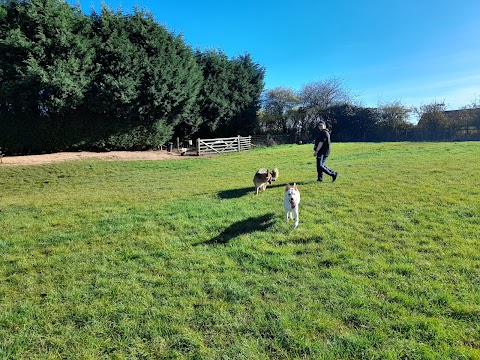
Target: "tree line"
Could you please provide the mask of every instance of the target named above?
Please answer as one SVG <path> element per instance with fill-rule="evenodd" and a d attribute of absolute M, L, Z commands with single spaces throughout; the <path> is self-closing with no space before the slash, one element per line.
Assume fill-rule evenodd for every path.
<path fill-rule="evenodd" d="M 19 153 L 81 149 L 86 150 L 139 150 L 159 147 L 174 137 L 215 136 L 234 134 L 248 135 L 256 127 L 256 114 L 260 107 L 260 98 L 264 85 L 264 69 L 254 62 L 248 53 L 229 58 L 220 50 L 195 51 L 185 43 L 181 35 L 176 35 L 157 23 L 151 14 L 137 8 L 130 14 L 114 11 L 103 5 L 100 13 L 84 14 L 78 5 L 73 6 L 62 0 L 1 0 L 0 6 L 0 146 L 12 152 Z"/>
<path fill-rule="evenodd" d="M 364 141 L 451 140 L 480 139 L 480 106 L 477 100 L 459 112 L 447 112 L 443 103 L 434 102 L 415 109 L 407 108 L 399 101 L 382 104 L 375 108 L 364 107 L 339 78 L 334 77 L 304 85 L 298 92 L 284 87 L 264 90 L 265 69 L 254 61 L 248 53 L 229 58 L 220 50 L 194 50 L 178 35 L 158 24 L 149 12 L 136 8 L 129 14 L 110 10 L 105 4 L 99 13 L 84 14 L 78 5 L 74 7 L 64 0 L 0 0 L 0 147 L 11 153 L 34 153 L 71 150 L 141 150 L 158 148 L 174 138 L 216 137 L 270 133 L 286 135 L 293 141 L 308 141 L 313 138 L 317 122 L 323 118 L 333 130 L 333 141 Z M 413 124 L 409 118 L 414 112 L 419 118 L 418 124 Z"/>
<path fill-rule="evenodd" d="M 289 137 L 291 141 L 310 141 L 320 120 L 326 121 L 332 132 L 332 139 L 339 142 L 356 141 L 441 141 L 464 140 L 480 140 L 480 101 L 474 98 L 471 104 L 467 105 L 461 109 L 453 111 L 447 111 L 444 102 L 434 102 L 415 108 L 407 107 L 397 100 L 381 104 L 374 108 L 364 107 L 354 94 L 347 87 L 341 78 L 332 77 L 324 80 L 310 83 L 305 85 L 298 91 L 283 87 L 268 90 L 263 93 L 263 105 L 259 113 L 259 124 L 260 132 L 275 134 L 282 134 Z M 415 125 L 411 120 L 412 116 L 416 116 L 418 121 Z"/>

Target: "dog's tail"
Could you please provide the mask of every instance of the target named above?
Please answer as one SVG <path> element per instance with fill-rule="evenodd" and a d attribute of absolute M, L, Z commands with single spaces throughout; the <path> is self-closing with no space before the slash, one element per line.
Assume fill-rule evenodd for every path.
<path fill-rule="evenodd" d="M 271 177 L 271 181 L 275 181 L 277 180 L 279 176 L 279 172 L 278 168 L 274 168 L 270 173 L 272 178 Z"/>

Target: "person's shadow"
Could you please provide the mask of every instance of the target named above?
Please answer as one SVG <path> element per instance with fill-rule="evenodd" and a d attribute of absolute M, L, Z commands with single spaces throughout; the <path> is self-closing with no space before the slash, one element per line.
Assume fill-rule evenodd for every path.
<path fill-rule="evenodd" d="M 225 229 L 217 236 L 207 241 L 200 243 L 195 244 L 197 245 L 216 245 L 227 244 L 231 240 L 239 235 L 261 231 L 265 231 L 273 225 L 274 217 L 273 212 L 268 214 L 256 217 L 251 217 L 241 221 L 234 223 Z"/>

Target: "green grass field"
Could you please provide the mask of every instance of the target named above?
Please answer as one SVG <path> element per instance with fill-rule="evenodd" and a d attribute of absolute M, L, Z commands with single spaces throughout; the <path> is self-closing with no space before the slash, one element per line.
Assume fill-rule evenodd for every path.
<path fill-rule="evenodd" d="M 327 164 L 340 174 L 336 182 L 317 183 L 312 145 L 286 145 L 215 157 L 167 161 L 116 161 L 86 160 L 34 166 L 0 166 L 0 359 L 354 359 L 480 359 L 480 142 L 460 143 L 335 143 Z M 301 192 L 300 225 L 295 231 L 284 219 L 283 206 L 284 185 L 296 181 Z M 279 180 L 256 197 L 251 179 L 259 167 L 280 168 Z"/>

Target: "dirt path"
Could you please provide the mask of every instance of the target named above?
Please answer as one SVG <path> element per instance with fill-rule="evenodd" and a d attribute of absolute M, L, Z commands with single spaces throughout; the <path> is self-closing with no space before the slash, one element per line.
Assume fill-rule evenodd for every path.
<path fill-rule="evenodd" d="M 170 153 L 164 150 L 158 151 L 127 151 L 95 152 L 62 152 L 58 153 L 37 155 L 17 156 L 4 156 L 0 165 L 33 165 L 57 162 L 63 161 L 84 160 L 82 159 L 96 158 L 108 160 L 151 160 L 182 159 L 189 158 L 189 156 L 182 156 L 176 153 Z"/>

